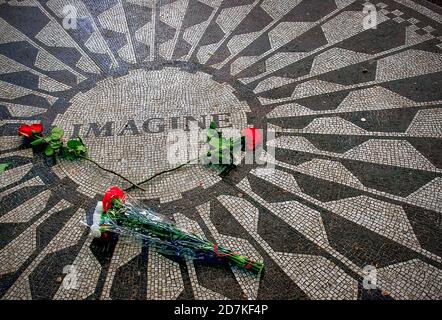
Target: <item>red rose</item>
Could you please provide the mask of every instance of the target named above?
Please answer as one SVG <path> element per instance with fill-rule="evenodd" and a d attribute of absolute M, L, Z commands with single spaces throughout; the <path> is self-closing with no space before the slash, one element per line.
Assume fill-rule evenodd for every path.
<path fill-rule="evenodd" d="M 126 197 L 123 191 L 117 187 L 110 187 L 106 192 L 104 196 L 102 201 L 103 203 L 103 211 L 105 212 L 109 210 L 112 206 L 112 200 L 115 199 L 120 199 L 124 204 Z"/>
<path fill-rule="evenodd" d="M 32 130 L 33 133 L 37 133 L 38 134 L 42 133 L 43 129 L 43 128 L 42 124 L 38 123 L 40 124 L 33 124 L 30 126 Z"/>
<path fill-rule="evenodd" d="M 18 130 L 19 135 L 22 135 L 29 138 L 30 137 L 32 136 L 32 130 L 30 126 L 25 124 L 26 125 L 21 125 Z"/>
<path fill-rule="evenodd" d="M 24 124 L 20 126 L 18 130 L 19 135 L 22 135 L 28 138 L 32 137 L 35 133 L 39 134 L 42 133 L 43 129 L 43 126 L 40 124 L 34 124 L 30 125 Z"/>
<path fill-rule="evenodd" d="M 253 128 L 244 128 L 242 132 L 246 140 L 246 147 L 249 151 L 253 151 L 256 147 L 258 145 L 262 144 L 263 142 L 263 138 L 261 133 L 259 129 Z"/>

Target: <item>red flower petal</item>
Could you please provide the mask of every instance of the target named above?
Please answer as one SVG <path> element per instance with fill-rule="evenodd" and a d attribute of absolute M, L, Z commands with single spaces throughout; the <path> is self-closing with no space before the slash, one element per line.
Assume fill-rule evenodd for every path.
<path fill-rule="evenodd" d="M 42 132 L 43 131 L 43 127 L 42 124 L 32 124 L 30 127 L 34 133 L 38 133 L 38 134 Z"/>
<path fill-rule="evenodd" d="M 253 128 L 245 128 L 242 132 L 246 139 L 246 146 L 249 151 L 253 151 L 256 147 L 258 145 L 262 144 L 263 140 L 262 134 L 261 133 L 259 129 Z"/>
<path fill-rule="evenodd" d="M 20 126 L 18 130 L 19 135 L 22 135 L 29 138 L 30 137 L 32 136 L 32 130 L 31 126 L 24 124 Z"/>
<path fill-rule="evenodd" d="M 117 187 L 110 187 L 106 192 L 104 196 L 102 201 L 103 203 L 103 208 L 104 212 L 108 211 L 112 206 L 112 200 L 115 199 L 119 199 L 123 201 L 124 202 L 126 198 L 126 197 L 123 191 Z"/>

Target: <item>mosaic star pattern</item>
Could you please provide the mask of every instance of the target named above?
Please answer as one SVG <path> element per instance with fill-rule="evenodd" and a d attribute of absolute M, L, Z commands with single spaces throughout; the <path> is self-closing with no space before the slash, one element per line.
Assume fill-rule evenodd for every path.
<path fill-rule="evenodd" d="M 442 19 L 442 9 L 425 1 L 405 0 L 64 0 L 0 1 L 0 162 L 11 162 L 13 167 L 0 176 L 0 298 L 6 299 L 442 299 Z M 275 168 L 269 172 L 256 165 L 240 165 L 225 178 L 200 166 L 189 166 L 152 181 L 145 192 L 133 190 L 132 195 L 159 212 L 174 218 L 178 226 L 265 263 L 266 271 L 258 277 L 229 264 L 211 263 L 168 256 L 126 238 L 91 239 L 85 223 L 91 222 L 93 209 L 101 194 L 111 185 L 127 187 L 127 183 L 84 162 L 54 161 L 34 154 L 16 134 L 19 124 L 42 122 L 46 130 L 55 125 L 63 127 L 68 136 L 82 135 L 98 163 L 138 180 L 173 166 L 167 159 L 167 136 L 175 130 L 187 129 L 193 121 L 204 129 L 212 120 L 224 127 L 242 128 L 251 125 L 269 132 L 260 158 Z M 376 8 L 377 29 L 364 29 L 364 6 L 371 4 Z M 367 265 L 376 268 L 376 289 L 364 287 Z M 66 28 L 66 12 L 76 12 L 75 27 Z"/>

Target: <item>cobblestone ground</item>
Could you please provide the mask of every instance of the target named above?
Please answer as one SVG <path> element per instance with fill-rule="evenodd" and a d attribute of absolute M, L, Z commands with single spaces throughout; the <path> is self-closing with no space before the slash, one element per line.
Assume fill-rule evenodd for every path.
<path fill-rule="evenodd" d="M 394 0 L 372 1 L 377 10 L 377 29 L 363 29 L 365 0 L 44 0 L 0 1 L 0 163 L 12 162 L 12 168 L 0 176 L 0 298 L 9 299 L 442 299 L 442 9 L 424 0 Z M 136 242 L 114 236 L 107 240 L 92 239 L 82 221 L 91 221 L 92 208 L 109 185 L 128 185 L 85 162 L 53 161 L 33 153 L 16 134 L 19 123 L 42 122 L 47 130 L 55 124 L 65 129 L 68 136 L 80 134 L 86 142 L 91 156 L 103 165 L 137 180 L 169 167 L 165 145 L 169 131 L 185 127 L 186 119 L 197 119 L 202 127 L 212 120 L 241 129 L 249 124 L 276 134 L 265 142 L 263 157 L 275 165 L 275 171 L 265 175 L 256 165 L 241 165 L 224 178 L 205 168 L 194 165 L 156 179 L 144 191 L 135 191 L 131 194 L 156 210 L 174 218 L 178 225 L 265 263 L 266 271 L 258 277 L 226 264 L 214 264 L 165 256 Z M 363 282 L 367 266 L 376 267 L 377 288 L 367 289 Z M 75 273 L 75 287 L 61 284 Z M 77 20 L 64 18 L 76 14 Z"/>

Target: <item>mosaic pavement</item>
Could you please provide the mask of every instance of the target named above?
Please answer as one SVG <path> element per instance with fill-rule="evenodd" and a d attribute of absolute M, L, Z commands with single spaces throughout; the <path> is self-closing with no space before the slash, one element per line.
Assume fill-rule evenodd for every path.
<path fill-rule="evenodd" d="M 364 0 L 47 0 L 0 1 L 0 162 L 12 161 L 13 167 L 0 176 L 0 298 L 8 299 L 442 299 L 442 10 L 426 1 L 398 0 L 371 1 L 377 8 L 378 28 L 363 30 Z M 92 157 L 107 167 L 137 179 L 169 167 L 164 147 L 169 131 L 185 127 L 188 119 L 198 119 L 202 126 L 213 120 L 224 125 L 240 128 L 251 125 L 276 133 L 274 138 L 267 139 L 262 158 L 275 165 L 275 171 L 265 175 L 256 165 L 240 166 L 223 179 L 207 169 L 191 166 L 153 181 L 145 191 L 131 194 L 163 214 L 173 216 L 178 225 L 265 263 L 266 271 L 259 278 L 227 264 L 210 264 L 169 257 L 124 238 L 92 239 L 82 221 L 90 221 L 94 205 L 108 185 L 128 185 L 84 162 L 56 162 L 33 154 L 16 134 L 19 123 L 43 122 L 45 129 L 58 124 L 70 135 L 80 134 L 85 140 Z M 365 268 L 369 264 L 377 269 L 377 289 L 364 289 Z M 62 28 L 69 4 L 77 10 L 76 29 Z M 74 269 L 76 288 L 63 285 Z"/>

